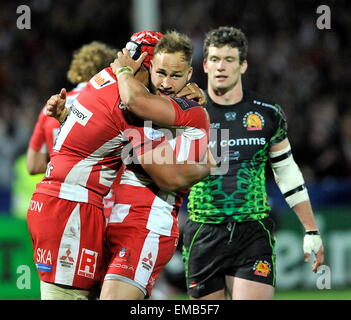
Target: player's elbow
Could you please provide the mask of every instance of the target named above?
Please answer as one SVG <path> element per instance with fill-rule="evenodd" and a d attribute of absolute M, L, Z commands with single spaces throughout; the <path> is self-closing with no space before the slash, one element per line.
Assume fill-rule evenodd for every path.
<path fill-rule="evenodd" d="M 146 96 L 142 94 L 133 94 L 135 95 L 131 95 L 127 96 L 123 102 L 129 111 L 133 112 L 135 114 L 140 117 L 143 117 L 146 107 L 147 109 Z"/>
<path fill-rule="evenodd" d="M 40 167 L 33 165 L 28 165 L 27 163 L 27 169 L 29 174 L 31 175 L 40 174 L 38 173 L 43 173 L 45 172 L 45 168 Z"/>
<path fill-rule="evenodd" d="M 31 161 L 30 157 L 28 160 L 27 158 L 27 162 L 26 164 L 28 173 L 31 175 L 39 174 L 40 173 L 44 173 L 46 170 L 47 162 L 45 161 Z"/>

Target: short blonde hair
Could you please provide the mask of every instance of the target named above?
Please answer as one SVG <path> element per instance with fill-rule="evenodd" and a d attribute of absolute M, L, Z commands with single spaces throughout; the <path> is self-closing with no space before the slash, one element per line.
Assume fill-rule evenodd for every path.
<path fill-rule="evenodd" d="M 118 49 L 113 49 L 103 43 L 96 41 L 90 43 L 82 46 L 81 48 L 74 52 L 70 67 L 67 73 L 67 78 L 71 83 L 75 84 L 88 81 L 97 73 L 110 64 L 117 56 Z"/>
<path fill-rule="evenodd" d="M 158 53 L 174 53 L 181 52 L 183 55 L 186 62 L 190 65 L 192 64 L 193 45 L 190 39 L 187 35 L 180 33 L 176 31 L 167 31 L 155 47 L 154 56 Z"/>

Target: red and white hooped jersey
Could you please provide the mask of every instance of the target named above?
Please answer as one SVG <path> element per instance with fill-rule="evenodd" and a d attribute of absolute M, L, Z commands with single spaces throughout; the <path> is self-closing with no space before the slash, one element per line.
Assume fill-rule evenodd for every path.
<path fill-rule="evenodd" d="M 122 134 L 126 124 L 123 119 L 122 111 L 119 107 L 120 100 L 117 81 L 115 76 L 110 68 L 105 68 L 92 78 L 72 103 L 68 117 L 62 126 L 56 140 L 50 162 L 47 168 L 46 176 L 43 181 L 37 184 L 37 192 L 73 201 L 91 203 L 101 208 L 103 207 L 103 198 L 108 192 L 116 176 L 116 172 L 121 164 L 120 160 L 122 148 L 129 140 Z"/>
<path fill-rule="evenodd" d="M 36 152 L 47 153 L 51 155 L 53 148 L 54 143 L 60 128 L 60 124 L 55 118 L 47 116 L 45 106 L 41 111 L 39 115 L 31 137 L 29 142 L 29 146 Z M 66 106 L 70 106 L 75 98 L 76 99 L 80 91 L 84 88 L 87 83 L 83 82 L 76 87 L 72 90 L 67 93 Z"/>
<path fill-rule="evenodd" d="M 151 179 L 139 165 L 134 164 L 126 166 L 122 173 L 120 183 L 113 186 L 113 190 L 115 202 L 109 220 L 109 232 L 113 232 L 113 223 L 131 223 L 150 230 L 156 233 L 167 236 L 179 237 L 178 214 L 187 190 L 176 192 L 170 192 L 159 189 Z M 177 161 L 183 161 L 187 160 L 200 161 L 207 149 L 208 140 L 209 120 L 206 113 L 203 108 L 191 101 L 180 99 L 171 99 L 176 111 L 176 125 L 183 127 L 182 131 L 175 135 L 173 139 L 167 139 L 177 156 Z M 146 137 L 145 141 L 149 142 L 153 140 L 160 141 L 163 136 L 162 129 L 158 130 L 148 127 L 144 127 L 143 131 Z"/>
<path fill-rule="evenodd" d="M 70 112 L 65 122 L 62 126 L 53 149 L 50 162 L 47 168 L 46 177 L 37 186 L 36 192 L 43 193 L 60 198 L 72 201 L 91 203 L 101 208 L 103 207 L 103 197 L 107 195 L 116 177 L 117 171 L 122 163 L 121 158 L 123 149 L 131 140 L 133 148 L 139 145 L 148 145 L 147 140 L 153 140 L 145 134 L 144 125 L 138 126 L 128 121 L 128 113 L 120 100 L 117 79 L 110 68 L 105 68 L 92 78 L 76 99 L 72 103 Z M 193 118 L 195 116 L 199 119 L 207 119 L 207 122 L 201 134 L 207 137 L 203 132 L 208 131 L 209 123 L 206 112 L 203 107 L 190 108 L 184 99 L 171 99 L 176 114 L 174 126 L 181 126 L 187 128 L 191 131 Z M 134 137 L 135 132 L 140 132 L 139 138 Z M 188 111 L 193 109 L 198 111 L 189 113 Z"/>

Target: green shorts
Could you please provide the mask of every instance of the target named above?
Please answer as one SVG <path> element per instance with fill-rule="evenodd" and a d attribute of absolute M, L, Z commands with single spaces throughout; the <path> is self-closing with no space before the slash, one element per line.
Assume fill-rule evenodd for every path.
<path fill-rule="evenodd" d="M 199 223 L 187 220 L 183 232 L 183 259 L 185 264 L 185 268 L 188 294 L 196 299 L 225 288 L 225 276 L 231 276 L 250 280 L 275 286 L 276 267 L 275 260 L 275 255 L 274 222 L 272 218 L 268 217 L 261 220 L 245 222 L 234 222 L 223 224 L 209 224 Z"/>

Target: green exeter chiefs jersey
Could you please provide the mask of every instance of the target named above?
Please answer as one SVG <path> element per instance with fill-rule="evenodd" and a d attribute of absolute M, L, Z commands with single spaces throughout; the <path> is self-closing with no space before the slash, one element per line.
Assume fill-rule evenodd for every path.
<path fill-rule="evenodd" d="M 280 142 L 287 137 L 287 123 L 283 112 L 279 105 L 271 103 L 264 99 L 259 98 L 254 94 L 245 92 L 242 101 L 233 105 L 219 105 L 215 103 L 208 97 L 207 110 L 210 116 L 211 124 L 210 140 L 209 145 L 218 165 L 217 172 L 192 187 L 189 194 L 188 210 L 189 218 L 195 222 L 216 223 L 222 223 L 234 220 L 239 222 L 244 221 L 258 220 L 268 216 L 271 209 L 268 203 L 268 196 L 266 190 L 266 179 L 265 174 L 266 166 L 269 160 L 269 150 L 271 146 Z"/>

